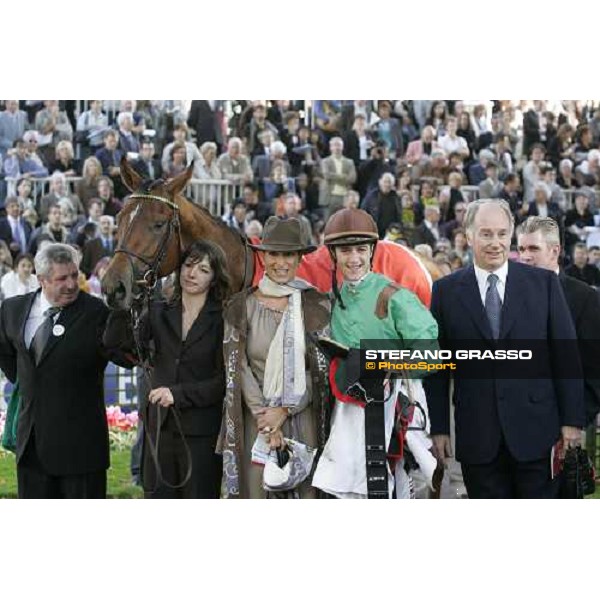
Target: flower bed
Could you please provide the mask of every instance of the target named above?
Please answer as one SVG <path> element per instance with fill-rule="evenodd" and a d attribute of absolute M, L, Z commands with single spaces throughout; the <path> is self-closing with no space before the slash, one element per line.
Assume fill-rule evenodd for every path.
<path fill-rule="evenodd" d="M 136 441 L 138 421 L 139 420 L 137 411 L 133 411 L 128 413 L 124 413 L 119 406 L 111 406 L 106 408 L 108 427 L 109 425 L 109 437 L 111 449 L 117 451 L 131 448 Z"/>
<path fill-rule="evenodd" d="M 132 447 L 136 440 L 138 421 L 138 414 L 136 410 L 128 413 L 124 413 L 119 406 L 111 406 L 106 408 L 106 413 L 109 430 L 109 437 L 111 450 L 119 451 L 128 449 Z M 6 415 L 5 411 L 0 411 L 0 439 L 4 430 Z M 0 455 L 8 453 L 0 447 Z"/>

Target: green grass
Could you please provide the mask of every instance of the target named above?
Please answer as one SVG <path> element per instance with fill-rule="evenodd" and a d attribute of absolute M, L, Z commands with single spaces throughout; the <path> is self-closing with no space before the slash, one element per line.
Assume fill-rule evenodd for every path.
<path fill-rule="evenodd" d="M 116 498 L 120 499 L 129 498 L 141 498 L 143 495 L 141 488 L 137 486 L 131 485 L 131 479 L 129 471 L 130 450 L 111 451 L 111 467 L 108 472 L 108 489 L 107 494 L 109 498 Z M 15 459 L 13 454 L 7 453 L 0 453 L 0 498 L 17 498 L 17 485 Z"/>
<path fill-rule="evenodd" d="M 137 498 L 142 498 L 143 494 L 140 487 L 131 485 L 131 480 L 129 470 L 130 450 L 123 450 L 111 452 L 111 467 L 108 473 L 108 497 L 120 499 Z M 14 455 L 9 453 L 0 453 L 0 498 L 17 498 L 17 490 L 16 471 Z M 597 486 L 596 493 L 588 497 L 590 499 L 600 499 L 600 482 L 597 482 Z"/>

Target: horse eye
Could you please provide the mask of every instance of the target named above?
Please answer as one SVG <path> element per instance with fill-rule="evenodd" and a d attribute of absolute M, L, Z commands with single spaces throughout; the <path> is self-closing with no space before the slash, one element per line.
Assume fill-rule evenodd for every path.
<path fill-rule="evenodd" d="M 159 230 L 163 228 L 166 223 L 167 222 L 162 222 L 158 223 L 155 223 L 154 228 L 157 230 Z"/>

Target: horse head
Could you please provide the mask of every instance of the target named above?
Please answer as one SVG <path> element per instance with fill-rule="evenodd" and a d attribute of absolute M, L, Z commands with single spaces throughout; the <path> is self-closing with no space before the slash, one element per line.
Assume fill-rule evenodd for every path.
<path fill-rule="evenodd" d="M 181 195 L 192 175 L 193 165 L 176 177 L 167 181 L 159 180 L 144 180 L 123 158 L 120 165 L 122 182 L 132 192 L 118 216 L 117 247 L 102 280 L 102 289 L 111 308 L 128 310 L 132 305 L 134 298 L 139 297 L 145 289 L 152 288 L 158 279 L 172 273 L 178 266 L 182 247 L 180 221 L 179 215 L 181 204 L 185 199 Z"/>

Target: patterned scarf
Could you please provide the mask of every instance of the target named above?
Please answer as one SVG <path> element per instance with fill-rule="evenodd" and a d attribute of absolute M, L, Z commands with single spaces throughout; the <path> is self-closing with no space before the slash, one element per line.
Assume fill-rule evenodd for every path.
<path fill-rule="evenodd" d="M 296 408 L 300 405 L 306 393 L 305 356 L 305 336 L 304 325 L 301 307 L 301 291 L 311 287 L 308 283 L 300 279 L 295 279 L 284 285 L 279 284 L 264 275 L 258 285 L 259 290 L 265 295 L 279 297 L 289 297 L 288 308 L 284 313 L 270 346 L 266 362 L 263 389 L 263 393 L 267 406 L 272 407 L 278 406 Z"/>

